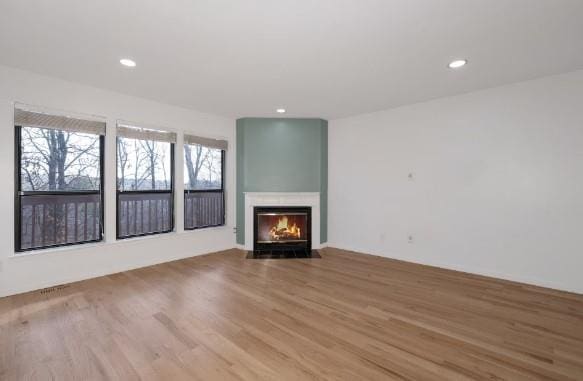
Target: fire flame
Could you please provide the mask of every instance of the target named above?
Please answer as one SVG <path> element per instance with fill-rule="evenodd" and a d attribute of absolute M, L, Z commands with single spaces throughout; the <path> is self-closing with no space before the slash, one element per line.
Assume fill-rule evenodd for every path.
<path fill-rule="evenodd" d="M 273 226 L 270 230 L 270 236 L 272 240 L 296 239 L 300 239 L 301 235 L 301 231 L 299 227 L 294 223 L 290 226 L 288 224 L 288 220 L 287 216 L 283 216 L 279 218 L 277 225 Z"/>

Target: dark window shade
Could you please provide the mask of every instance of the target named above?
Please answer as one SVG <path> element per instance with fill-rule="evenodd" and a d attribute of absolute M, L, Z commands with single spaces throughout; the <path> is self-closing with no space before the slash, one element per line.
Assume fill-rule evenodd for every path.
<path fill-rule="evenodd" d="M 125 192 L 118 195 L 118 237 L 121 238 L 167 232 L 172 231 L 172 192 L 156 193 L 141 192 L 137 193 Z"/>
<path fill-rule="evenodd" d="M 22 197 L 20 215 L 20 249 L 24 250 L 92 241 L 97 241 L 101 239 L 101 196 L 97 194 L 76 195 L 72 194 L 58 195 L 30 195 Z"/>
<path fill-rule="evenodd" d="M 184 221 L 185 225 L 185 229 L 194 229 L 206 227 L 224 225 L 225 221 L 224 200 L 224 191 L 214 191 L 212 192 L 195 192 L 193 193 L 185 192 L 185 217 Z"/>

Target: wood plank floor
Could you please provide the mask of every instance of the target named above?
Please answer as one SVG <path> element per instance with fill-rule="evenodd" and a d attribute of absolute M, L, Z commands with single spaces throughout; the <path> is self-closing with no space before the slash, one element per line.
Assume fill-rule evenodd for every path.
<path fill-rule="evenodd" d="M 388 380 L 538 379 L 583 380 L 583 296 L 333 249 L 324 249 L 320 260 L 246 260 L 244 252 L 237 250 L 226 251 L 75 283 L 48 293 L 36 292 L 0 299 L 0 380 L 36 379 L 77 380 L 101 379 L 192 380 Z"/>

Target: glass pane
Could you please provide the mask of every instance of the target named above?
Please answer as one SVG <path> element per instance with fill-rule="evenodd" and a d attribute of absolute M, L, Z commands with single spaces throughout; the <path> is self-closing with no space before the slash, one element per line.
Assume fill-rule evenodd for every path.
<path fill-rule="evenodd" d="M 258 224 L 257 229 L 257 243 L 290 242 L 303 242 L 307 241 L 307 213 L 297 212 L 299 213 L 257 213 Z"/>
<path fill-rule="evenodd" d="M 185 193 L 185 210 L 184 219 L 185 229 L 192 229 L 204 227 L 224 225 L 224 203 L 223 192 L 197 192 L 195 193 Z"/>
<path fill-rule="evenodd" d="M 222 189 L 222 150 L 198 145 L 184 145 L 184 153 L 185 157 L 184 164 L 184 173 L 185 189 L 190 190 L 199 190 Z"/>
<path fill-rule="evenodd" d="M 122 191 L 141 190 L 171 190 L 171 143 L 120 137 L 117 140 L 117 167 L 118 189 Z"/>
<path fill-rule="evenodd" d="M 100 137 L 96 135 L 32 127 L 22 127 L 21 132 L 21 166 L 20 170 L 22 187 L 22 191 L 59 191 L 100 190 Z"/>
<path fill-rule="evenodd" d="M 40 195 L 22 196 L 21 201 L 21 249 L 27 249 L 97 240 L 101 240 L 101 202 L 99 194 L 85 195 Z"/>
<path fill-rule="evenodd" d="M 139 235 L 166 232 L 172 230 L 172 209 L 171 205 L 172 193 L 125 193 L 119 194 L 118 217 L 118 237 L 127 237 Z"/>

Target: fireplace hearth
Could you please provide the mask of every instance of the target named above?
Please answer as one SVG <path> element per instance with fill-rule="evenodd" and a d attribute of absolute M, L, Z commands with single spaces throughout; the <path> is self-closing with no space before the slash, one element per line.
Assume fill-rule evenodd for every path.
<path fill-rule="evenodd" d="M 313 253 L 311 247 L 311 207 L 295 206 L 286 207 L 282 206 L 273 207 L 267 206 L 254 207 L 254 232 L 253 251 L 249 253 L 249 258 L 261 259 L 262 258 L 313 258 L 318 253 Z"/>

